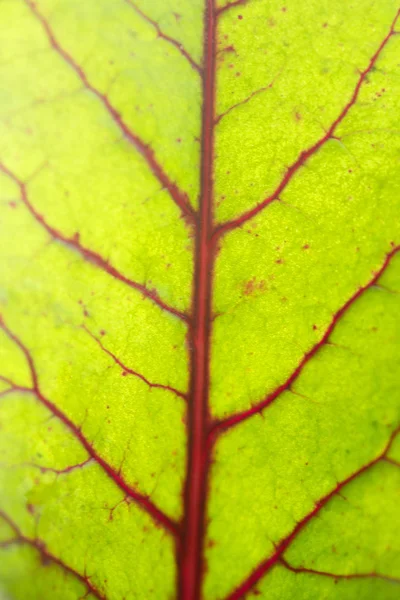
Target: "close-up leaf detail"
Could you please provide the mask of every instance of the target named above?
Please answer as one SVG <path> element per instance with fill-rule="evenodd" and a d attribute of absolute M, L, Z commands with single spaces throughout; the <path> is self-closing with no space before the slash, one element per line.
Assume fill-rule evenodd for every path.
<path fill-rule="evenodd" d="M 257 597 L 267 600 L 399 600 L 400 591 L 400 9 L 397 0 L 47 0 L 0 0 L 0 217 L 1 239 L 0 326 L 0 600 L 235 600 Z"/>

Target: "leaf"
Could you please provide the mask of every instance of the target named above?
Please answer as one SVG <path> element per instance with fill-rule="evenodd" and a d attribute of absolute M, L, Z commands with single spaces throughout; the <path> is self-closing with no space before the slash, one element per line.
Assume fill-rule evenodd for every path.
<path fill-rule="evenodd" d="M 400 267 L 399 89 L 400 11 L 395 1 L 323 2 L 140 0 L 1 0 L 0 158 L 2 255 L 0 343 L 0 548 L 0 597 L 25 600 L 130 599 L 232 600 L 255 596 L 274 599 L 395 600 L 399 594 L 400 521 L 398 507 L 400 483 L 399 321 Z"/>

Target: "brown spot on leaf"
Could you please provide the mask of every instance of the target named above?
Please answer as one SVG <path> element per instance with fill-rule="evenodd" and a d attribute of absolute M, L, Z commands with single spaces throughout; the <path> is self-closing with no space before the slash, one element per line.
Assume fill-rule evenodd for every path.
<path fill-rule="evenodd" d="M 256 277 L 253 277 L 253 278 L 245 283 L 243 292 L 245 296 L 250 296 L 254 294 L 254 293 L 258 291 L 263 292 L 266 288 L 266 284 L 265 280 L 257 281 Z"/>

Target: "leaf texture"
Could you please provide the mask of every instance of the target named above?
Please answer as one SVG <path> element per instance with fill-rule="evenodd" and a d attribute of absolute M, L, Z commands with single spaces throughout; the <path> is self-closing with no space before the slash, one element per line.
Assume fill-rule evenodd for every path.
<path fill-rule="evenodd" d="M 394 0 L 347 2 L 239 0 L 1 0 L 0 189 L 1 264 L 0 301 L 0 598 L 16 600 L 140 599 L 237 600 L 256 596 L 270 600 L 397 600 L 400 588 L 400 405 L 399 386 L 400 352 L 400 178 L 399 105 L 400 7 Z"/>

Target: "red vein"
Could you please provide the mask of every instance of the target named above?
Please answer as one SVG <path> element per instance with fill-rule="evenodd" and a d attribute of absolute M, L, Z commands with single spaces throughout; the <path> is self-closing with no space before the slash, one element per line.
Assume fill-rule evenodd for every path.
<path fill-rule="evenodd" d="M 24 204 L 34 218 L 49 234 L 54 239 L 65 244 L 78 252 L 88 262 L 95 265 L 116 279 L 136 290 L 164 310 L 184 321 L 188 321 L 187 315 L 163 301 L 155 289 L 149 289 L 145 286 L 125 276 L 106 260 L 98 253 L 85 247 L 80 243 L 78 234 L 71 237 L 67 237 L 58 230 L 50 225 L 40 213 L 35 208 L 29 200 L 26 188 L 26 184 L 22 181 L 0 161 L 0 170 L 12 179 L 20 189 L 21 199 Z"/>
<path fill-rule="evenodd" d="M 345 314 L 361 295 L 376 284 L 387 268 L 393 258 L 400 250 L 400 246 L 395 246 L 386 256 L 383 263 L 366 285 L 360 287 L 333 316 L 330 323 L 321 339 L 305 354 L 297 367 L 287 379 L 284 383 L 279 386 L 270 394 L 261 401 L 250 408 L 244 411 L 215 422 L 211 429 L 210 434 L 209 442 L 212 443 L 220 432 L 227 430 L 243 422 L 255 414 L 259 414 L 285 391 L 289 390 L 291 386 L 300 375 L 305 367 L 319 350 L 328 342 L 331 335 L 339 322 Z"/>
<path fill-rule="evenodd" d="M 273 80 L 270 84 L 254 91 L 247 97 L 243 100 L 235 104 L 230 107 L 225 111 L 217 116 L 215 120 L 215 126 L 227 115 L 232 111 L 240 106 L 247 104 L 252 98 L 265 91 L 272 88 L 274 82 Z"/>
<path fill-rule="evenodd" d="M 348 484 L 385 458 L 391 447 L 395 438 L 400 431 L 399 425 L 392 433 L 386 446 L 381 454 L 339 483 L 327 494 L 318 500 L 315 504 L 314 509 L 299 521 L 290 534 L 283 539 L 276 545 L 274 554 L 258 565 L 254 570 L 231 594 L 227 596 L 226 600 L 238 600 L 248 594 L 262 577 L 276 564 L 280 561 L 283 554 L 304 529 L 309 522 L 318 515 L 322 508 Z"/>
<path fill-rule="evenodd" d="M 182 213 L 188 220 L 193 221 L 194 215 L 194 211 L 188 200 L 187 194 L 178 188 L 177 184 L 171 181 L 156 158 L 154 152 L 149 145 L 144 142 L 137 134 L 133 132 L 110 102 L 107 95 L 103 94 L 91 84 L 82 68 L 77 64 L 69 53 L 63 49 L 55 37 L 54 33 L 49 24 L 38 9 L 36 3 L 32 0 L 24 0 L 43 27 L 46 33 L 52 47 L 65 61 L 75 72 L 85 87 L 99 99 L 115 123 L 122 132 L 126 138 L 141 154 L 147 163 L 152 172 L 159 181 L 163 187 L 169 191 L 171 197 Z"/>
<path fill-rule="evenodd" d="M 52 402 L 43 395 L 39 387 L 38 378 L 33 359 L 28 349 L 23 343 L 8 327 L 2 318 L 0 318 L 0 327 L 10 339 L 16 343 L 16 344 L 24 354 L 28 362 L 31 374 L 32 382 L 32 388 L 17 385 L 10 381 L 11 386 L 17 391 L 33 393 L 40 402 L 57 418 L 63 423 L 81 444 L 88 454 L 116 484 L 126 494 L 140 507 L 152 517 L 155 522 L 162 526 L 173 535 L 177 535 L 178 531 L 178 527 L 176 523 L 156 506 L 152 502 L 149 497 L 140 493 L 127 483 L 122 476 L 120 472 L 118 472 L 99 455 L 93 446 L 84 435 L 80 427 L 74 424 L 68 416 Z"/>
<path fill-rule="evenodd" d="M 397 460 L 391 457 L 387 456 L 385 457 L 385 461 L 394 466 L 400 468 L 400 461 Z"/>
<path fill-rule="evenodd" d="M 92 457 L 90 457 L 85 460 L 79 463 L 75 464 L 59 469 L 52 467 L 43 466 L 35 463 L 23 463 L 23 467 L 24 466 L 35 468 L 39 470 L 43 473 L 49 472 L 54 474 L 59 475 L 67 474 L 75 470 L 80 469 L 87 465 L 92 461 Z"/>
<path fill-rule="evenodd" d="M 360 90 L 368 75 L 373 68 L 383 50 L 390 39 L 395 33 L 395 27 L 400 14 L 400 9 L 399 9 L 392 23 L 389 31 L 370 60 L 368 65 L 361 73 L 352 95 L 350 99 L 339 115 L 326 132 L 314 145 L 307 149 L 302 151 L 296 160 L 286 171 L 285 175 L 273 193 L 253 208 L 247 211 L 240 216 L 232 220 L 221 224 L 215 229 L 214 240 L 215 241 L 227 232 L 239 227 L 258 214 L 273 201 L 277 200 L 295 175 L 316 152 L 330 140 L 334 138 L 335 131 L 344 119 L 349 111 L 356 103 Z"/>
<path fill-rule="evenodd" d="M 228 3 L 221 7 L 216 10 L 216 15 L 219 16 L 223 13 L 232 8 L 240 6 L 243 6 L 247 4 L 249 0 L 235 0 L 233 1 Z"/>
<path fill-rule="evenodd" d="M 193 321 L 190 330 L 191 363 L 190 370 L 190 389 L 188 409 L 188 454 L 184 496 L 184 515 L 181 545 L 179 549 L 179 599 L 184 600 L 198 600 L 201 595 L 201 585 L 204 567 L 203 558 L 207 480 L 209 461 L 209 451 L 207 443 L 207 433 L 209 425 L 208 397 L 209 393 L 209 360 L 212 316 L 211 311 L 212 276 L 214 260 L 214 253 L 211 241 L 213 225 L 213 168 L 214 146 L 215 92 L 216 17 L 214 0 L 206 0 L 204 19 L 204 52 L 202 139 L 201 192 L 199 207 L 199 218 L 196 229 L 196 245 L 193 302 Z"/>
<path fill-rule="evenodd" d="M 2 315 L 0 313 L 0 328 L 12 342 L 14 342 L 20 350 L 24 355 L 28 365 L 31 377 L 33 388 L 34 389 L 38 388 L 38 380 L 36 371 L 32 356 L 26 347 L 15 333 L 9 329 L 4 320 Z M 17 385 L 10 379 L 1 376 L 2 380 L 7 382 L 13 389 L 17 388 L 22 390 L 27 388 L 25 388 Z"/>
<path fill-rule="evenodd" d="M 12 383 L 10 379 L 1 375 L 0 376 L 0 381 L 8 385 L 11 385 Z M 6 389 L 5 391 L 7 391 Z"/>
<path fill-rule="evenodd" d="M 0 546 L 4 548 L 16 543 L 20 543 L 28 545 L 34 548 L 40 555 L 44 564 L 48 562 L 55 564 L 63 570 L 78 579 L 92 595 L 100 600 L 106 600 L 106 597 L 90 582 L 90 577 L 81 574 L 65 563 L 60 559 L 47 550 L 45 543 L 37 538 L 30 538 L 24 535 L 16 524 L 4 511 L 0 511 L 0 518 L 4 520 L 13 531 L 16 537 L 1 543 Z"/>
<path fill-rule="evenodd" d="M 27 388 L 23 386 L 18 385 L 10 379 L 0 375 L 0 381 L 7 383 L 10 387 L 4 390 L 0 393 L 0 398 L 3 398 L 13 393 L 15 393 L 15 391 L 20 391 L 22 392 L 31 391 L 31 388 Z M 1 315 L 0 316 L 0 328 L 2 328 L 3 322 Z"/>
<path fill-rule="evenodd" d="M 182 43 L 168 35 L 164 33 L 161 29 L 159 25 L 156 21 L 152 19 L 146 14 L 131 0 L 124 0 L 130 6 L 147 22 L 154 28 L 157 33 L 158 37 L 173 45 L 190 64 L 200 75 L 203 72 L 200 66 L 193 58 L 190 54 L 185 48 Z"/>
<path fill-rule="evenodd" d="M 400 583 L 400 579 L 375 572 L 361 573 L 339 574 L 303 567 L 295 567 L 290 564 L 282 557 L 280 557 L 279 562 L 286 568 L 291 571 L 295 573 L 302 573 L 318 575 L 322 576 L 329 577 L 336 580 L 343 579 L 358 579 L 373 578 L 380 579 L 396 583 Z"/>
<path fill-rule="evenodd" d="M 3 398 L 9 395 L 15 391 L 15 388 L 9 388 L 5 390 L 2 390 L 0 393 L 0 398 Z"/>
<path fill-rule="evenodd" d="M 188 399 L 186 394 L 171 386 L 152 382 L 148 380 L 145 376 L 138 372 L 128 367 L 113 353 L 104 346 L 101 340 L 97 337 L 84 325 L 82 327 L 94 341 L 98 344 L 102 351 L 112 358 L 112 359 L 123 371 L 123 372 L 134 376 L 138 378 L 148 385 L 151 388 L 157 388 L 165 390 L 171 392 L 184 400 Z"/>

